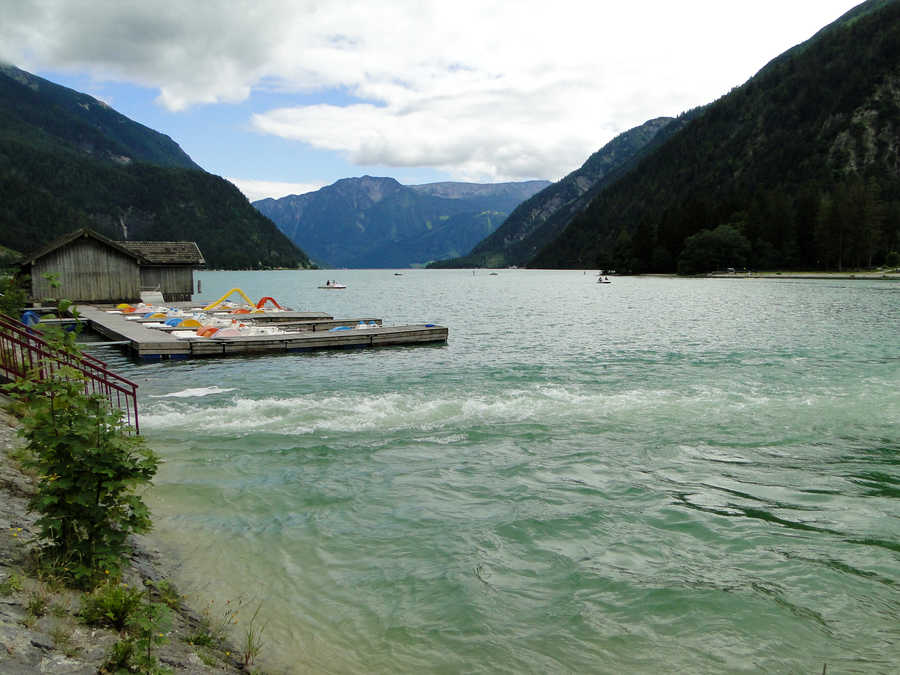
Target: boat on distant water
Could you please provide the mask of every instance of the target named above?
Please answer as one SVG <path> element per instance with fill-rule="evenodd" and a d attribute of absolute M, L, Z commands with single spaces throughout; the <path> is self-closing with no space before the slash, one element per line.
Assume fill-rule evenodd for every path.
<path fill-rule="evenodd" d="M 328 280 L 325 285 L 318 286 L 319 289 L 338 290 L 346 289 L 347 287 L 346 285 L 332 280 Z"/>
<path fill-rule="evenodd" d="M 602 277 L 598 278 L 597 283 L 604 284 L 608 284 L 613 283 L 607 278 L 609 277 Z"/>

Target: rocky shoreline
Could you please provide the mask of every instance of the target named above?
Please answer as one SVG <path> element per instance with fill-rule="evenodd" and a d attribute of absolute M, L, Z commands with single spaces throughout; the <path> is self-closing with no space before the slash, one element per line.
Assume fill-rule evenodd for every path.
<path fill-rule="evenodd" d="M 98 673 L 110 648 L 121 636 L 114 630 L 86 626 L 78 617 L 82 593 L 43 582 L 28 574 L 28 542 L 34 539 L 36 514 L 27 512 L 27 501 L 33 490 L 33 480 L 23 472 L 11 454 L 24 443 L 17 435 L 18 420 L 6 410 L 8 400 L 0 394 L 0 672 L 27 675 L 42 673 L 60 673 L 86 675 Z M 173 621 L 165 643 L 154 649 L 160 665 L 178 673 L 193 674 L 216 673 L 246 673 L 239 660 L 237 651 L 227 645 L 198 646 L 189 642 L 202 629 L 203 618 L 180 600 L 172 611 Z M 132 587 L 143 587 L 144 581 L 158 582 L 165 578 L 163 561 L 146 538 L 135 538 L 132 560 L 122 580 Z"/>

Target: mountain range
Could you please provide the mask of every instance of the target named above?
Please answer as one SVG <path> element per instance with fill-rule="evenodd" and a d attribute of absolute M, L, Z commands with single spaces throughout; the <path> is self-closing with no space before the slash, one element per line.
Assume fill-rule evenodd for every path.
<path fill-rule="evenodd" d="M 671 118 L 657 118 L 622 134 L 592 155 L 582 167 L 522 203 L 494 233 L 459 258 L 433 263 L 434 267 L 507 266 L 616 269 L 620 271 L 697 273 L 727 267 L 838 269 L 900 264 L 900 3 L 896 0 L 868 0 L 765 66 L 757 75 L 718 100 Z"/>
<path fill-rule="evenodd" d="M 238 268 L 310 266 L 305 250 L 321 265 L 346 267 L 503 266 L 616 269 L 620 271 L 700 273 L 717 268 L 847 269 L 900 263 L 900 0 L 867 0 L 810 38 L 771 61 L 752 78 L 715 101 L 672 118 L 655 118 L 614 138 L 558 183 L 535 181 L 489 185 L 450 182 L 405 186 L 391 178 L 348 178 L 311 193 L 249 203 L 233 185 L 200 169 L 170 138 L 129 120 L 96 99 L 0 64 L 0 258 L 7 259 L 26 245 L 34 248 L 78 227 L 89 226 L 114 239 L 197 240 L 210 266 Z"/>
<path fill-rule="evenodd" d="M 82 227 L 90 227 L 116 240 L 196 240 L 210 266 L 234 268 L 293 267 L 310 265 L 305 253 L 288 240 L 270 220 L 259 214 L 230 182 L 202 170 L 172 139 L 127 118 L 97 99 L 37 77 L 13 66 L 0 64 L 0 246 L 24 253 L 39 248 L 59 236 Z"/>
<path fill-rule="evenodd" d="M 424 265 L 429 262 L 462 255 L 495 230 L 518 204 L 549 185 L 549 181 L 533 181 L 492 184 L 449 182 L 404 186 L 393 178 L 365 176 L 343 179 L 314 192 L 275 199 L 264 199 L 252 203 L 259 211 L 274 221 L 285 235 L 302 248 L 321 266 L 363 268 L 399 268 Z"/>

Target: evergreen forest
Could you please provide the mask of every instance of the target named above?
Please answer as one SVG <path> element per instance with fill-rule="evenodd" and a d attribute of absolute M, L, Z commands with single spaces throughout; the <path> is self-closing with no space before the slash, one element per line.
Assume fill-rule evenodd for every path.
<path fill-rule="evenodd" d="M 258 213 L 234 185 L 199 168 L 171 139 L 126 118 L 92 97 L 54 84 L 13 67 L 0 65 L 0 247 L 26 254 L 75 229 L 88 226 L 115 240 L 196 240 L 209 266 L 229 269 L 309 266 L 309 260 L 269 219 Z"/>
<path fill-rule="evenodd" d="M 900 265 L 900 1 L 870 0 L 774 60 L 749 81 L 708 106 L 682 115 L 683 127 L 607 187 L 568 226 L 529 263 L 530 267 L 615 269 L 621 272 L 676 272 L 694 274 L 723 268 L 844 270 Z"/>

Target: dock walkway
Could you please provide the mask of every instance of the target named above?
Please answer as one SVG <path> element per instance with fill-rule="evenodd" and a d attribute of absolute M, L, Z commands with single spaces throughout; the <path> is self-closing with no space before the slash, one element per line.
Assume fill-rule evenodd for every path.
<path fill-rule="evenodd" d="M 384 327 L 379 319 L 367 319 L 337 320 L 327 314 L 311 312 L 282 312 L 265 315 L 239 315 L 241 320 L 274 323 L 297 332 L 266 335 L 180 339 L 165 331 L 146 327 L 139 321 L 126 320 L 125 315 L 109 312 L 99 307 L 80 304 L 77 309 L 93 330 L 114 341 L 127 341 L 130 352 L 139 358 L 148 359 L 203 357 L 284 351 L 374 347 L 447 342 L 449 330 L 445 327 L 429 324 Z M 377 323 L 379 327 L 352 328 L 361 321 Z M 345 327 L 346 330 L 332 331 L 336 327 Z"/>

